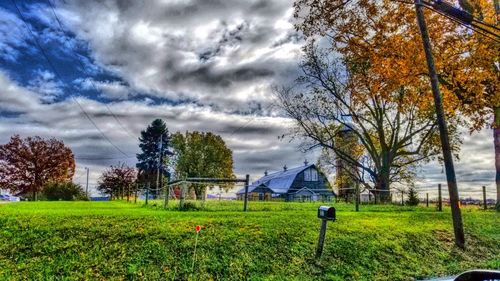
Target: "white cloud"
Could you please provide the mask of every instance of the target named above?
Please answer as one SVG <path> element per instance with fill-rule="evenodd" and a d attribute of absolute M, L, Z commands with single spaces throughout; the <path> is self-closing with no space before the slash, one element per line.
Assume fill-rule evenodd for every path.
<path fill-rule="evenodd" d="M 65 25 L 81 38 L 90 43 L 94 57 L 100 65 L 120 75 L 134 91 L 175 100 L 195 100 L 200 104 L 235 110 L 246 107 L 238 93 L 251 84 L 267 89 L 267 94 L 270 95 L 269 85 L 280 84 L 289 73 L 296 70 L 296 51 L 300 48 L 301 42 L 290 39 L 290 34 L 295 33 L 291 24 L 291 1 L 205 1 L 171 2 L 156 1 L 138 2 L 109 1 L 105 2 L 77 1 L 68 3 L 59 3 L 57 10 Z M 275 44 L 277 38 L 283 40 L 283 44 Z M 258 101 L 265 103 L 268 99 Z M 253 99 L 250 94 L 247 99 Z"/>

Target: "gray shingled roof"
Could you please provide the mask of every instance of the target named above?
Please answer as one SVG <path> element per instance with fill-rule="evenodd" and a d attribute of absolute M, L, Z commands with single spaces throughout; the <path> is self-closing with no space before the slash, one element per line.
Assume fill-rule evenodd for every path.
<path fill-rule="evenodd" d="M 314 164 L 307 165 L 277 172 L 267 175 L 252 183 L 249 187 L 248 192 L 251 192 L 259 186 L 263 186 L 267 187 L 273 191 L 273 193 L 282 194 L 287 193 L 293 182 L 298 174 L 307 169 L 314 166 Z M 245 192 L 245 188 L 241 188 L 236 194 L 242 194 Z"/>

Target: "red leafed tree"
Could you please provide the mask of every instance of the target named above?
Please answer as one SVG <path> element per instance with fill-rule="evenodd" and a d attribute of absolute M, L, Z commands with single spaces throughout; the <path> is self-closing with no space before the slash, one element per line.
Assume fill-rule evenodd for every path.
<path fill-rule="evenodd" d="M 32 193 L 33 200 L 35 200 L 37 192 L 41 191 L 44 185 L 48 182 L 66 182 L 71 181 L 75 171 L 75 163 L 74 156 L 70 148 L 66 147 L 63 142 L 56 139 L 46 139 L 36 136 L 23 139 L 20 136 L 14 135 L 7 144 L 0 145 L 0 186 L 18 194 L 25 194 Z"/>
<path fill-rule="evenodd" d="M 136 180 L 137 174 L 136 169 L 128 166 L 122 163 L 116 166 L 112 166 L 103 172 L 99 180 L 97 189 L 101 192 L 108 195 L 112 197 L 118 198 L 120 194 L 123 200 L 124 193 L 128 197 L 132 191 L 133 185 Z"/>

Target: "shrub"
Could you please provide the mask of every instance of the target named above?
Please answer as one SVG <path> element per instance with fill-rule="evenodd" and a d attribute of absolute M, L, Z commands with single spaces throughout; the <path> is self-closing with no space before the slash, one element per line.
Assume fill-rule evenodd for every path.
<path fill-rule="evenodd" d="M 83 200 L 87 200 L 87 199 L 81 186 L 70 182 L 52 182 L 45 185 L 43 189 L 43 194 L 46 199 L 50 201 L 56 201 L 60 200 L 64 201 Z"/>
<path fill-rule="evenodd" d="M 201 209 L 200 206 L 199 208 L 195 202 L 191 202 L 187 201 L 187 203 L 186 201 L 181 209 L 183 211 L 197 211 Z"/>

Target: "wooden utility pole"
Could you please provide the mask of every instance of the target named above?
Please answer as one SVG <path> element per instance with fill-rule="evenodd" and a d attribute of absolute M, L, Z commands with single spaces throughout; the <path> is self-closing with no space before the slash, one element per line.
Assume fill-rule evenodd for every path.
<path fill-rule="evenodd" d="M 426 207 L 429 207 L 429 193 L 426 193 Z"/>
<path fill-rule="evenodd" d="M 496 177 L 496 207 L 495 205 L 496 210 L 500 212 L 500 105 L 498 105 L 493 107 L 494 117 L 493 131 L 494 141 L 495 157 Z M 493 0 L 496 14 L 496 24 L 498 25 L 500 22 L 500 0 Z"/>
<path fill-rule="evenodd" d="M 243 211 L 245 212 L 247 211 L 248 197 L 249 180 L 249 176 L 247 173 L 245 180 L 245 187 L 244 202 L 244 206 Z"/>
<path fill-rule="evenodd" d="M 486 187 L 484 186 L 482 187 L 483 197 L 483 206 L 484 210 L 487 210 L 487 204 L 486 191 Z"/>
<path fill-rule="evenodd" d="M 494 108 L 494 124 L 493 129 L 494 141 L 495 159 L 496 175 L 495 179 L 496 183 L 496 210 L 500 212 L 500 106 Z M 497 16 L 500 17 L 499 13 L 500 13 L 498 9 L 497 11 Z"/>
<path fill-rule="evenodd" d="M 162 163 L 162 142 L 163 132 L 160 136 L 160 141 L 158 147 L 159 151 L 158 158 L 157 173 L 156 184 L 155 189 L 160 193 L 161 188 L 159 187 L 160 177 L 160 170 Z M 155 197 L 156 199 L 156 196 Z"/>
<path fill-rule="evenodd" d="M 89 168 L 87 167 L 85 167 L 86 171 L 86 189 L 85 193 L 87 198 L 89 197 L 88 195 L 88 191 L 89 175 Z"/>
<path fill-rule="evenodd" d="M 462 217 L 459 205 L 459 197 L 454 167 L 453 162 L 453 158 L 449 138 L 448 130 L 445 118 L 441 94 L 439 88 L 438 78 L 431 49 L 431 45 L 422 7 L 421 0 L 415 0 L 415 6 L 418 23 L 422 39 L 431 82 L 431 85 L 434 101 L 442 148 L 448 186 L 455 239 L 455 244 L 462 249 L 465 248 L 465 241 Z"/>

